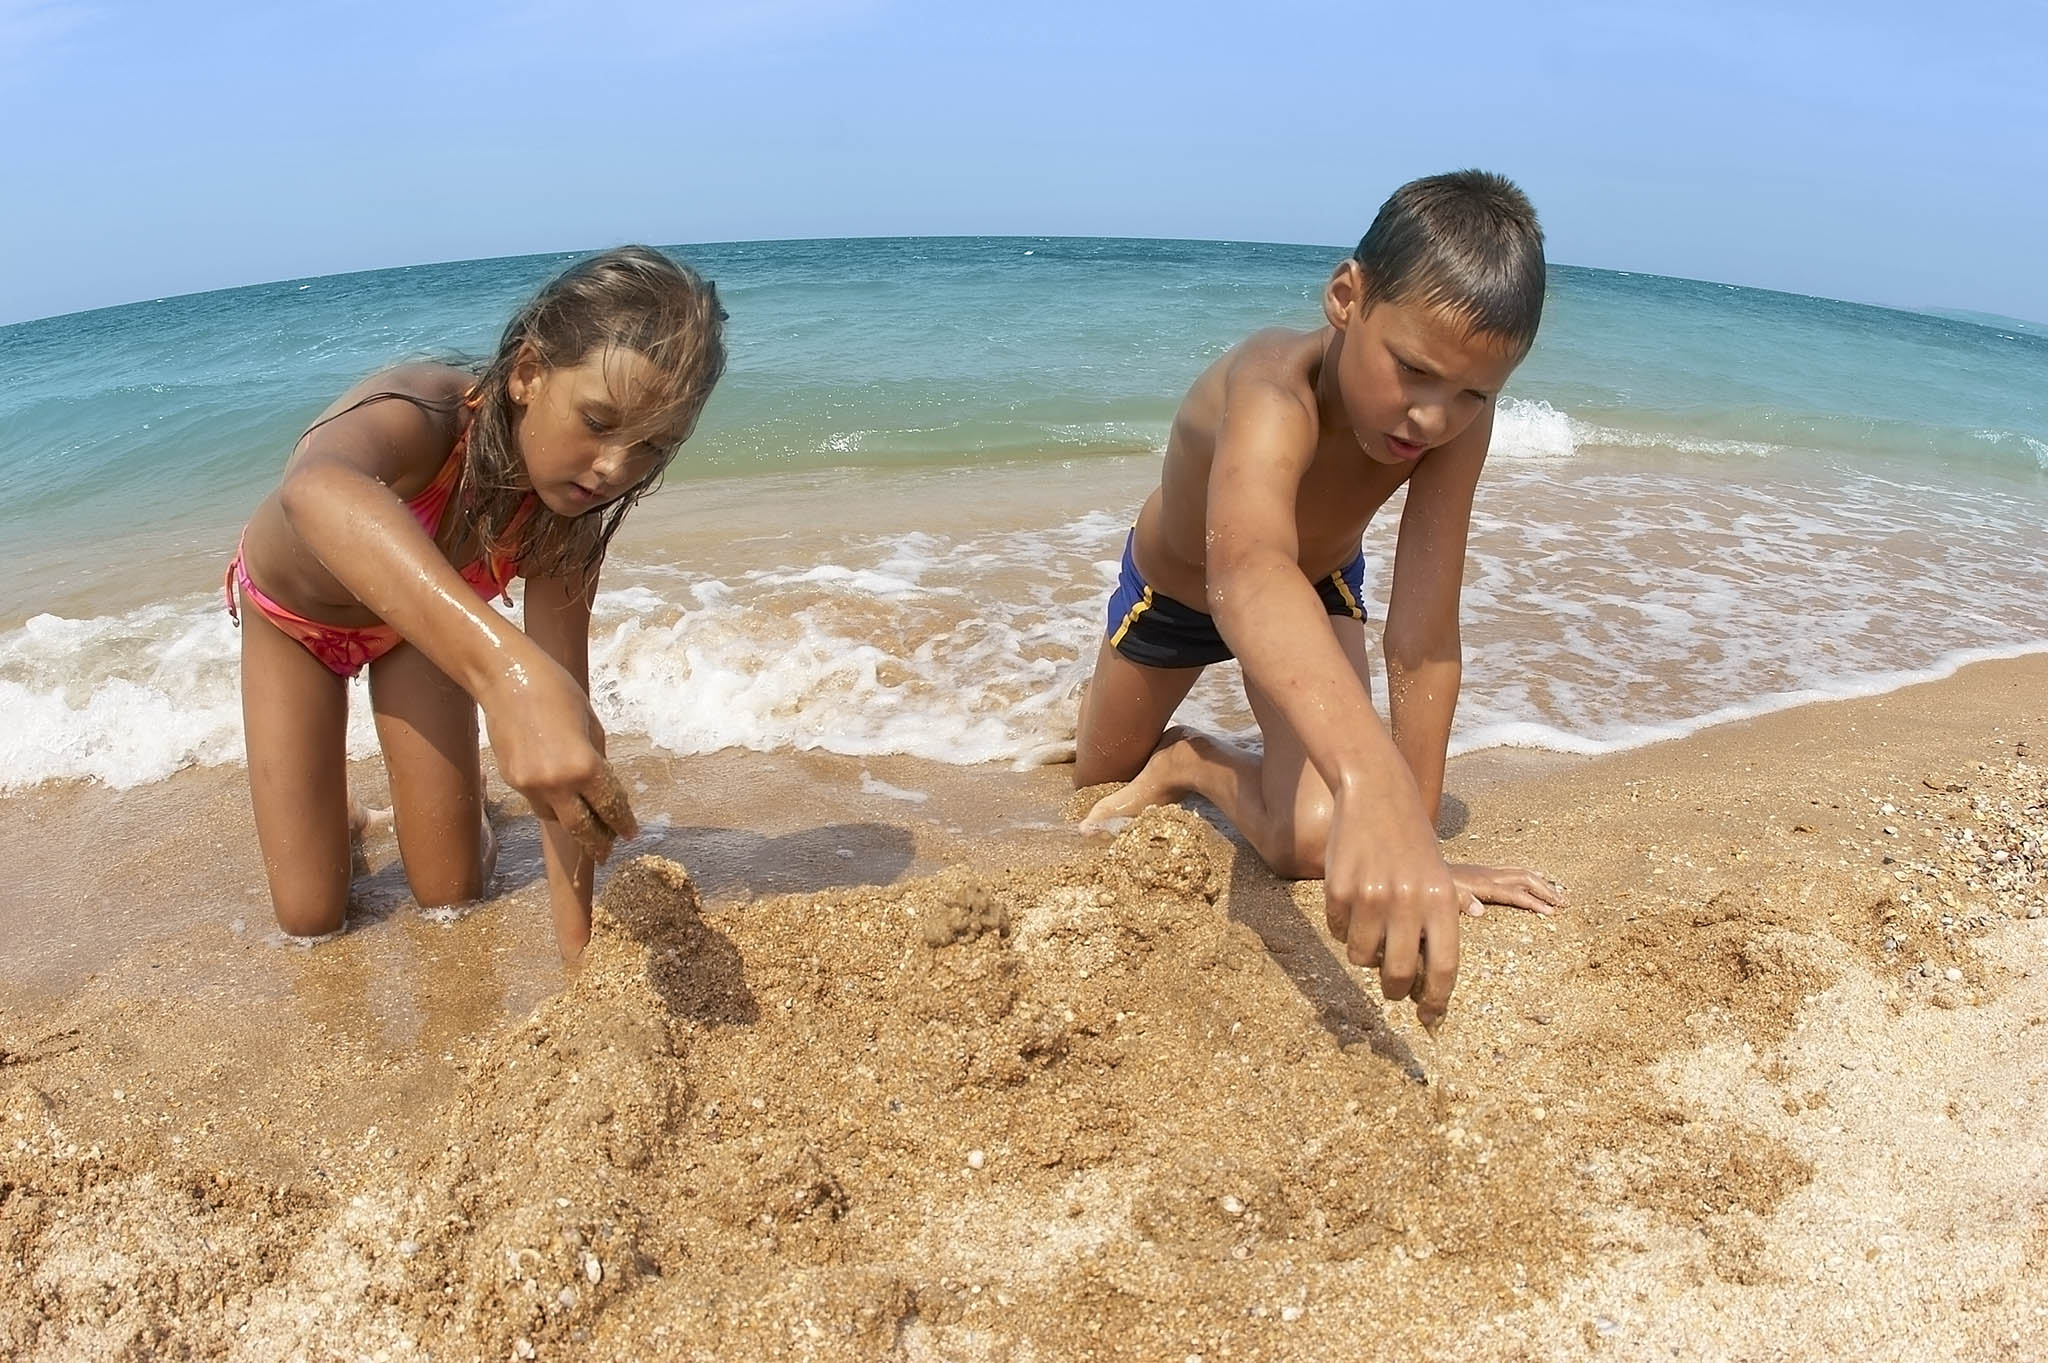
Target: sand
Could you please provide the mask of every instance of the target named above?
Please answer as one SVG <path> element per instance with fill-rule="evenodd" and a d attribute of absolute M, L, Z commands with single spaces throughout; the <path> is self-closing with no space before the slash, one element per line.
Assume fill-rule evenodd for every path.
<path fill-rule="evenodd" d="M 1187 1359 L 2022 1359 L 2048 1356 L 2048 1071 L 2038 1060 L 2048 1004 L 2048 660 L 2027 658 L 1879 698 L 1808 707 L 1597 761 L 1490 755 L 1453 763 L 1445 820 L 1453 859 L 1534 864 L 1567 886 L 1571 906 L 1552 920 L 1500 909 L 1467 924 L 1460 990 L 1436 1039 L 1329 950 L 1316 885 L 1279 883 L 1199 811 L 1154 810 L 1105 844 L 1072 832 L 1062 770 L 1022 773 L 815 758 L 621 759 L 645 828 L 610 866 L 588 959 L 568 977 L 552 964 L 528 820 L 501 808 L 509 880 L 501 900 L 449 923 L 410 910 L 378 843 L 354 930 L 309 952 L 271 941 L 234 773 L 190 773 L 146 791 L 42 790 L 0 814 L 0 934 L 0 1358 Z"/>

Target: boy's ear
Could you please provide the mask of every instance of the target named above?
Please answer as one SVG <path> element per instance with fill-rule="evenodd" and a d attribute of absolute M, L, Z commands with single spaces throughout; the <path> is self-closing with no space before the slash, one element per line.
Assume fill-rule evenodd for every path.
<path fill-rule="evenodd" d="M 1335 328 L 1343 331 L 1360 313 L 1364 308 L 1365 284 L 1361 264 L 1354 258 L 1347 258 L 1335 268 L 1325 287 L 1323 302 L 1326 320 Z"/>

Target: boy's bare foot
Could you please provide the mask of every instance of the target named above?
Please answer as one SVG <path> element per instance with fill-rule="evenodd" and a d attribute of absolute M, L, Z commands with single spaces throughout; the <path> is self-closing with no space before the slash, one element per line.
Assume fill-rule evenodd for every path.
<path fill-rule="evenodd" d="M 1148 762 L 1133 779 L 1098 801 L 1078 823 L 1083 834 L 1113 834 L 1143 811 L 1153 806 L 1175 803 L 1191 789 L 1180 773 L 1180 756 L 1197 743 L 1214 741 L 1183 725 L 1167 727 Z"/>

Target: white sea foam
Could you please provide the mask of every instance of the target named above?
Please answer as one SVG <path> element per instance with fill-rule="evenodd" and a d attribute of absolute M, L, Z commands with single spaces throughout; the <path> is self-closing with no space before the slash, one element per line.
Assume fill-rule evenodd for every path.
<path fill-rule="evenodd" d="M 871 772 L 863 769 L 860 775 L 860 787 L 863 792 L 912 803 L 925 803 L 929 798 L 930 793 L 898 787 L 873 776 Z"/>
<path fill-rule="evenodd" d="M 116 615 L 79 620 L 39 614 L 0 638 L 0 707 L 10 719 L 0 737 L 0 789 L 18 789 L 52 779 L 86 778 L 121 789 L 161 779 L 184 766 L 240 760 L 242 747 L 237 669 L 240 642 L 213 594 L 208 594 Z M 366 715 L 356 717 L 350 732 L 351 753 L 358 756 L 374 750 L 374 730 Z"/>
<path fill-rule="evenodd" d="M 1547 459 L 1505 460 L 1476 510 L 1464 598 L 1465 677 L 1454 750 L 1511 744 L 1590 754 L 1677 737 L 1711 724 L 1821 699 L 1882 691 L 1946 673 L 1970 660 L 2048 649 L 2038 609 L 2048 590 L 2037 509 L 2005 492 L 1902 485 L 1873 475 L 1730 479 L 1721 465 L 1647 475 L 1592 460 L 1562 477 Z M 802 556 L 768 566 L 711 573 L 672 563 L 615 562 L 593 612 L 593 701 L 608 730 L 675 753 L 812 749 L 865 758 L 899 753 L 951 763 L 1024 762 L 1071 747 L 1077 693 L 1092 663 L 1126 525 L 1121 512 L 1097 511 L 1045 530 L 812 535 Z M 0 636 L 0 789 L 82 777 L 125 789 L 191 765 L 240 761 L 239 639 L 209 592 L 86 620 L 41 615 Z M 1234 668 L 1224 667 L 1197 687 L 1181 717 L 1230 734 L 1251 732 Z M 1369 537 L 1367 582 L 1373 621 L 1386 620 L 1392 524 Z M 360 689 L 351 708 L 350 752 L 373 753 L 375 735 Z M 1532 443 L 1557 431 L 1556 413 L 1523 412 Z M 917 796 L 868 777 L 863 789 L 900 800 Z"/>
<path fill-rule="evenodd" d="M 1981 429 L 1970 432 L 1973 437 L 1995 447 L 2017 447 L 2030 455 L 2038 468 L 2048 472 L 2048 443 L 2020 432 L 1998 429 Z"/>
<path fill-rule="evenodd" d="M 695 608 L 621 612 L 609 593 L 599 598 L 592 652 L 595 701 L 606 724 L 645 735 L 662 748 L 687 754 L 730 748 L 823 750 L 861 756 L 901 753 L 952 762 L 1013 760 L 1040 743 L 1069 703 L 1093 629 L 1085 601 L 1108 587 L 1098 564 L 1076 565 L 1075 544 L 1103 534 L 1093 517 L 1086 524 L 1038 536 L 1005 535 L 957 542 L 919 533 L 860 544 L 843 560 L 689 586 Z M 1062 560 L 1079 581 L 1044 576 L 1052 560 Z M 1038 579 L 1017 590 L 1017 573 L 1035 568 Z"/>
<path fill-rule="evenodd" d="M 1596 733 L 1578 733 L 1531 721 L 1502 721 L 1459 731 L 1449 749 L 1454 754 L 1502 747 L 1537 749 L 1577 755 L 1602 755 L 1682 738 L 1714 726 L 1753 718 L 1812 703 L 1882 695 L 1905 687 L 1946 678 L 1977 662 L 2006 660 L 2048 653 L 2048 637 L 2006 646 L 1959 649 L 1943 654 L 1927 667 L 1841 678 L 1831 684 L 1771 694 L 1667 723 L 1621 725 Z"/>
<path fill-rule="evenodd" d="M 1545 401 L 1505 397 L 1497 406 L 1491 448 L 1494 455 L 1521 458 L 1559 458 L 1573 455 L 1577 448 L 1572 418 Z"/>
<path fill-rule="evenodd" d="M 1578 449 L 1662 449 L 1684 454 L 1736 457 L 1767 457 L 1784 454 L 1793 447 L 1776 443 L 1699 437 L 1660 432 L 1634 431 L 1574 421 L 1574 438 Z"/>
<path fill-rule="evenodd" d="M 1789 447 L 1772 443 L 1703 437 L 1671 432 L 1632 430 L 1584 421 L 1542 399 L 1503 398 L 1497 406 L 1491 448 L 1495 458 L 1522 460 L 1557 460 L 1595 449 L 1660 449 L 1685 454 L 1762 457 L 1784 453 Z"/>

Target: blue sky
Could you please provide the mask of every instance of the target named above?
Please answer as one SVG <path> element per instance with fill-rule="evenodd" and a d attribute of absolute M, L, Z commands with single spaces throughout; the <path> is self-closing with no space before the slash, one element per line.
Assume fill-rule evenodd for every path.
<path fill-rule="evenodd" d="M 891 234 L 1091 234 L 1351 243 L 1393 185 L 1420 173 L 1479 164 L 1519 179 L 1544 215 L 1554 261 L 1698 277 L 1905 306 L 1948 306 L 2048 319 L 2048 6 L 2037 0 L 1965 0 L 1954 4 L 1358 3 L 891 3 L 887 0 L 760 0 L 726 5 L 640 0 L 142 4 L 119 0 L 0 0 L 0 322 L 207 288 L 408 263 L 651 242 Z"/>

